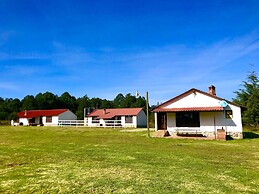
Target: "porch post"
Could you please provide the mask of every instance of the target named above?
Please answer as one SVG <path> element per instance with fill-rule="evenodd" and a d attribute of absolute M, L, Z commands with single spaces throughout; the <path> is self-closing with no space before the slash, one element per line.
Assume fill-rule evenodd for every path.
<path fill-rule="evenodd" d="M 159 130 L 158 129 L 157 125 L 158 127 L 157 118 L 157 112 L 154 113 L 155 123 L 155 131 Z"/>

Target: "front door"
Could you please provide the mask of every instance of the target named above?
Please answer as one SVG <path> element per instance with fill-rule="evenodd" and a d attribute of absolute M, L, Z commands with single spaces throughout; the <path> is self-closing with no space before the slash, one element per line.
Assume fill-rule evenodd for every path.
<path fill-rule="evenodd" d="M 166 130 L 167 128 L 167 114 L 163 112 L 159 113 L 158 112 L 157 118 L 158 116 L 157 120 L 158 118 L 158 130 Z"/>

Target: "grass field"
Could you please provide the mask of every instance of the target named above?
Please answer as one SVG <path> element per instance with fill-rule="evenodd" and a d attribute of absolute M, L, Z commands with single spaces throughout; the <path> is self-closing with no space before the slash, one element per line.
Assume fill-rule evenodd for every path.
<path fill-rule="evenodd" d="M 146 132 L 121 132 L 120 129 L 80 128 L 36 127 L 17 127 L 1 126 L 0 131 L 0 193 L 259 193 L 259 138 L 253 134 L 247 132 L 246 139 L 242 140 L 221 141 L 207 140 L 183 140 L 159 138 L 148 138 Z"/>

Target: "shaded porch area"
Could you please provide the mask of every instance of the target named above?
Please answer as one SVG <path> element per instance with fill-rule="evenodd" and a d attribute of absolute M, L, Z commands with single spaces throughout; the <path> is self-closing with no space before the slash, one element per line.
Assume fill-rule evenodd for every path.
<path fill-rule="evenodd" d="M 219 127 L 224 124 L 219 124 L 224 117 L 225 113 L 224 109 L 221 107 L 195 107 L 191 108 L 187 108 L 161 109 L 156 112 L 156 120 L 157 118 L 156 127 L 157 131 L 154 133 L 154 137 L 167 137 L 174 138 L 207 139 L 226 139 L 226 128 Z"/>
<path fill-rule="evenodd" d="M 42 118 L 44 117 L 34 117 L 32 118 L 28 118 L 28 122 L 29 126 L 32 126 L 43 125 L 43 121 Z"/>

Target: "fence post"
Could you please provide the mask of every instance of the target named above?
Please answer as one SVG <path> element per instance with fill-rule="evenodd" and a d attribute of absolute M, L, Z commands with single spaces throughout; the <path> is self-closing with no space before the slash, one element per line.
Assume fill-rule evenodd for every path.
<path fill-rule="evenodd" d="M 148 137 L 150 137 L 149 123 L 149 107 L 148 96 L 148 92 L 146 92 L 146 105 L 147 119 L 147 125 Z"/>

